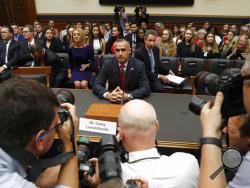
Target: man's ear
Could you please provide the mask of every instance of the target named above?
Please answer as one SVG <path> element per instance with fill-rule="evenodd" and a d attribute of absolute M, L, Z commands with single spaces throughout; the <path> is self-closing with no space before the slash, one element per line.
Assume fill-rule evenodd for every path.
<path fill-rule="evenodd" d="M 158 120 L 156 120 L 156 131 L 158 132 L 160 128 L 160 125 Z"/>
<path fill-rule="evenodd" d="M 44 137 L 46 134 L 46 130 L 41 130 L 36 134 L 35 139 L 35 143 L 34 143 L 37 150 L 42 151 L 43 151 L 45 142 L 44 141 Z"/>
<path fill-rule="evenodd" d="M 119 134 L 118 132 L 119 136 L 119 140 L 123 141 L 124 139 L 124 133 L 123 129 L 122 129 L 119 127 L 118 126 Z"/>

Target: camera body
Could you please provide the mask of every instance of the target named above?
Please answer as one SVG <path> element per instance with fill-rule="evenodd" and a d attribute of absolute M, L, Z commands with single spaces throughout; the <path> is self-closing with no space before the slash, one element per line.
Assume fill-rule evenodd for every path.
<path fill-rule="evenodd" d="M 198 91 L 201 91 L 211 95 L 216 95 L 217 92 L 220 91 L 224 94 L 224 99 L 221 110 L 222 116 L 222 118 L 226 119 L 227 118 L 245 113 L 246 113 L 244 106 L 243 99 L 243 90 L 242 92 L 243 85 L 243 81 L 242 81 L 240 69 L 236 68 L 230 68 L 232 69 L 227 69 L 222 72 L 220 76 L 213 73 L 210 73 L 205 71 L 199 72 L 196 76 L 195 84 Z M 204 100 L 204 103 L 196 98 L 189 104 L 189 109 L 193 112 L 197 114 L 199 114 L 205 102 Z"/>

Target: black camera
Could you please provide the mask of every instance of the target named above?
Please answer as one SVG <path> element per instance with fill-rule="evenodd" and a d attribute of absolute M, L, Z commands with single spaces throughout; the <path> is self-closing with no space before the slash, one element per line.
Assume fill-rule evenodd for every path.
<path fill-rule="evenodd" d="M 95 172 L 95 169 L 91 162 L 89 162 L 90 157 L 91 159 L 92 153 L 89 147 L 89 139 L 85 137 L 80 137 L 78 140 L 78 152 L 77 150 L 78 166 L 80 181 L 80 183 L 86 184 L 86 182 L 84 180 L 84 172 L 87 172 L 88 175 L 93 176 Z"/>
<path fill-rule="evenodd" d="M 245 113 L 246 113 L 244 106 L 243 99 L 243 90 L 242 92 L 243 85 L 243 81 L 241 75 L 240 69 L 236 68 L 230 68 L 232 69 L 227 69 L 222 72 L 220 76 L 213 73 L 208 72 L 204 71 L 198 73 L 196 76 L 195 84 L 198 91 L 208 94 L 212 95 L 216 95 L 217 92 L 220 91 L 224 94 L 224 99 L 221 110 L 223 120 L 224 119 L 226 119 L 230 117 L 239 115 Z M 189 105 L 189 109 L 194 113 L 199 115 L 201 110 L 203 106 L 206 102 L 203 100 L 196 97 L 194 97 L 192 101 Z"/>
<path fill-rule="evenodd" d="M 57 99 L 59 103 L 59 104 L 66 103 L 74 104 L 75 103 L 75 99 L 73 94 L 70 91 L 66 90 L 59 90 L 56 94 Z M 68 119 L 68 115 L 69 113 L 67 109 L 63 108 L 59 108 L 58 112 L 59 116 L 59 117 L 61 121 L 62 122 L 66 121 Z"/>
<path fill-rule="evenodd" d="M 121 167 L 120 156 L 118 151 L 119 149 L 119 144 L 117 141 L 116 137 L 111 135 L 103 135 L 100 143 L 99 150 L 99 158 L 98 156 L 99 162 L 99 174 L 101 181 L 101 182 L 105 182 L 111 179 L 116 178 L 122 179 L 122 175 L 121 174 L 122 172 Z"/>
<path fill-rule="evenodd" d="M 134 180 L 127 180 L 125 185 L 124 188 L 139 188 Z"/>

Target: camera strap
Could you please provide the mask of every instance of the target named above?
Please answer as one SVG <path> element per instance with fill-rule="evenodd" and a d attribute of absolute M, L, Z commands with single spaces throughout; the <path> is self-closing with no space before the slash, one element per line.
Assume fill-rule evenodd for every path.
<path fill-rule="evenodd" d="M 40 159 L 22 148 L 11 145 L 0 143 L 0 147 L 9 155 L 14 159 L 18 161 L 21 164 L 27 167 L 27 179 L 30 181 L 34 182 L 37 178 L 46 168 L 58 165 L 64 163 L 71 158 L 74 154 L 75 153 L 71 152 L 62 153 L 52 158 L 48 158 Z"/>

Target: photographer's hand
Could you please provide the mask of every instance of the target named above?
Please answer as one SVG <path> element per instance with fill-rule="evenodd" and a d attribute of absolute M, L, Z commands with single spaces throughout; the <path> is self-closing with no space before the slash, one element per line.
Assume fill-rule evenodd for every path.
<path fill-rule="evenodd" d="M 96 158 L 91 158 L 89 161 L 92 163 L 95 168 L 95 174 L 92 176 L 88 175 L 87 172 L 84 172 L 84 176 L 89 184 L 92 186 L 97 187 L 100 183 L 99 172 L 99 168 L 98 159 Z"/>
<path fill-rule="evenodd" d="M 61 185 L 65 185 L 72 188 L 77 188 L 79 187 L 78 166 L 77 156 L 74 154 L 71 158 L 61 165 L 61 166 L 58 179 L 57 184 Z M 57 130 L 60 141 L 61 139 L 62 144 L 62 148 L 63 152 L 70 152 L 74 151 L 73 145 L 71 141 L 71 137 L 72 129 L 70 120 L 68 117 L 68 120 L 64 123 L 62 127 Z M 78 128 L 78 118 L 76 114 L 76 110 L 74 105 L 67 103 L 63 103 L 65 104 L 61 104 L 61 107 L 66 108 L 71 114 L 73 120 L 74 132 L 74 136 L 75 140 L 77 138 Z"/>
<path fill-rule="evenodd" d="M 218 92 L 215 98 L 215 100 L 213 106 L 211 102 L 206 103 L 202 109 L 200 118 L 202 126 L 203 132 L 203 137 L 215 137 L 220 139 L 221 137 L 221 129 L 220 131 L 221 123 L 221 112 L 220 112 L 223 101 L 223 93 L 219 92 Z"/>

